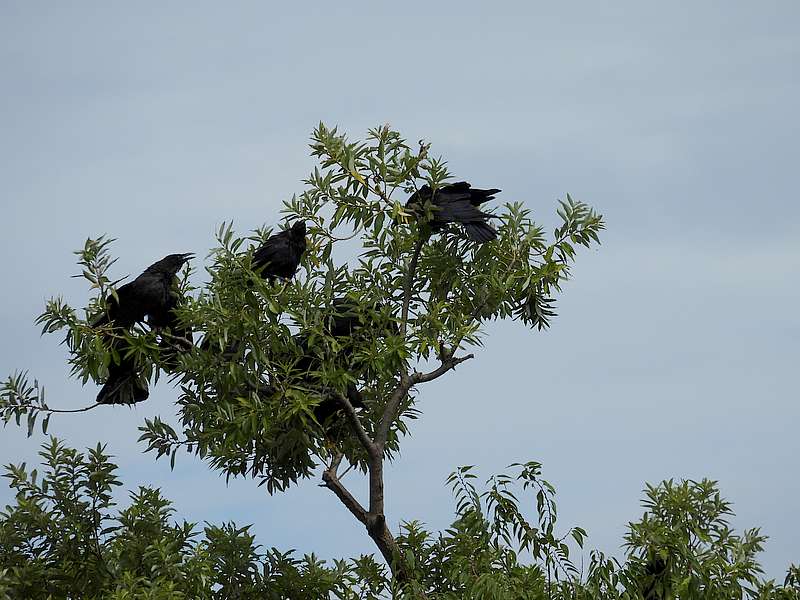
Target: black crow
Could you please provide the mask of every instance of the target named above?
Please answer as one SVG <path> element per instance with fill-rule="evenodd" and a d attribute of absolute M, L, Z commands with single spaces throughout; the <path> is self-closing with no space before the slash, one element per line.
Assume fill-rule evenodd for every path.
<path fill-rule="evenodd" d="M 252 263 L 253 270 L 272 283 L 276 278 L 291 279 L 296 273 L 307 246 L 305 237 L 306 233 L 306 225 L 304 221 L 296 221 L 290 228 L 269 237 L 253 254 Z M 233 340 L 222 354 L 229 357 L 234 355 L 239 345 L 239 340 Z M 205 351 L 211 349 L 212 339 L 206 335 L 199 347 Z M 252 286 L 252 281 L 246 283 Z"/>
<path fill-rule="evenodd" d="M 662 600 L 666 595 L 666 588 L 668 584 L 668 564 L 662 557 L 657 554 L 653 553 L 645 564 L 644 573 L 644 577 L 642 581 L 642 597 L 646 600 Z"/>
<path fill-rule="evenodd" d="M 108 299 L 107 312 L 91 324 L 96 327 L 110 323 L 115 327 L 128 328 L 137 322 L 144 321 L 145 315 L 158 322 L 167 322 L 171 319 L 170 312 L 174 306 L 173 287 L 176 280 L 176 275 L 186 261 L 192 257 L 194 253 L 170 254 L 150 266 L 134 280 L 116 289 L 116 298 L 112 296 Z"/>
<path fill-rule="evenodd" d="M 304 221 L 296 221 L 290 228 L 274 235 L 270 236 L 264 244 L 254 252 L 252 265 L 254 270 L 260 273 L 262 277 L 271 282 L 277 277 L 288 279 L 292 278 L 298 269 L 303 255 L 306 250 L 306 225 Z"/>
<path fill-rule="evenodd" d="M 117 330 L 129 329 L 134 323 L 142 321 L 147 317 L 152 327 L 167 327 L 174 326 L 178 336 L 183 337 L 187 332 L 178 327 L 177 319 L 173 311 L 179 300 L 174 288 L 177 273 L 193 253 L 170 254 L 149 267 L 133 281 L 122 286 L 116 290 L 116 297 L 112 296 L 108 299 L 107 311 L 91 324 L 96 327 L 110 324 Z M 110 336 L 109 346 L 120 354 L 120 363 L 109 365 L 109 376 L 98 394 L 96 402 L 104 404 L 129 404 L 145 400 L 149 394 L 146 380 L 140 375 L 132 357 L 124 357 L 125 349 L 121 347 L 121 340 L 119 334 Z"/>
<path fill-rule="evenodd" d="M 370 324 L 364 322 L 365 314 L 359 314 L 355 301 L 347 297 L 341 297 L 333 300 L 330 312 L 326 314 L 323 321 L 326 332 L 332 337 L 339 338 L 350 336 L 358 336 L 359 331 L 369 328 Z M 304 374 L 307 380 L 314 379 L 309 373 L 320 368 L 321 358 L 309 348 L 309 337 L 305 334 L 299 334 L 294 338 L 300 350 L 300 357 L 294 366 L 297 371 Z M 341 411 L 341 404 L 335 397 L 326 396 L 315 409 L 314 414 L 319 422 L 323 423 Z M 362 393 L 353 382 L 347 384 L 344 396 L 349 400 L 353 407 L 358 409 L 366 407 Z M 353 348 L 349 345 L 345 345 L 340 350 L 336 358 L 346 363 L 348 369 L 355 372 L 359 370 L 359 365 L 354 362 L 352 358 Z M 382 328 L 389 334 L 398 332 L 397 324 L 392 321 Z M 380 309 L 380 303 L 375 303 L 375 310 Z"/>
<path fill-rule="evenodd" d="M 408 199 L 405 206 L 406 210 L 419 218 L 425 214 L 425 204 L 430 202 L 432 210 L 432 216 L 429 221 L 430 228 L 434 232 L 442 231 L 449 223 L 462 224 L 468 236 L 475 242 L 482 243 L 496 239 L 497 233 L 487 221 L 494 216 L 484 212 L 479 208 L 481 204 L 494 198 L 494 194 L 499 193 L 499 189 L 482 189 L 472 188 L 468 182 L 460 182 L 442 186 L 434 191 L 427 184 L 423 186 Z"/>

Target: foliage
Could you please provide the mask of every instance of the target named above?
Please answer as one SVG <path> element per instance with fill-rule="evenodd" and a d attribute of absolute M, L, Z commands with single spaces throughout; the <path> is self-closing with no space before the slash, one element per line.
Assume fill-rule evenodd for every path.
<path fill-rule="evenodd" d="M 456 518 L 451 527 L 435 536 L 424 530 L 419 522 L 405 523 L 398 541 L 408 554 L 410 563 L 415 566 L 415 581 L 411 587 L 424 591 L 429 598 L 453 599 L 472 598 L 545 598 L 547 590 L 556 589 L 558 580 L 576 581 L 579 571 L 570 560 L 570 549 L 566 542 L 569 537 L 581 548 L 586 535 L 583 529 L 575 527 L 558 536 L 555 529 L 557 517 L 554 488 L 541 477 L 541 464 L 534 462 L 510 466 L 520 470 L 515 478 L 504 474 L 489 478 L 486 491 L 479 493 L 474 483 L 476 477 L 471 466 L 461 467 L 448 478 L 456 503 Z M 523 492 L 535 489 L 536 509 L 536 522 L 531 524 L 519 502 L 515 485 Z"/>
<path fill-rule="evenodd" d="M 626 537 L 626 547 L 642 549 L 639 560 L 643 573 L 652 579 L 651 586 L 664 596 L 674 592 L 678 596 L 740 597 L 743 591 L 751 592 L 757 583 L 760 570 L 755 558 L 766 539 L 757 529 L 747 529 L 741 537 L 730 530 L 727 518 L 733 514 L 729 503 L 721 498 L 715 482 L 707 480 L 698 482 L 686 481 L 676 484 L 670 480 L 657 487 L 647 486 L 644 504 L 647 511 L 640 522 L 632 525 Z M 658 566 L 658 574 L 647 573 L 653 570 L 652 564 Z"/>
<path fill-rule="evenodd" d="M 512 465 L 517 474 L 490 477 L 483 492 L 478 491 L 473 467 L 461 467 L 448 478 L 457 505 L 454 524 L 436 535 L 417 522 L 404 523 L 398 541 L 414 571 L 411 581 L 401 586 L 370 556 L 327 562 L 308 554 L 299 559 L 293 551 L 262 550 L 247 526 L 206 524 L 200 533 L 194 523 L 173 522 L 173 508 L 157 489 L 142 487 L 130 494 L 129 506 L 119 510 L 114 502 L 117 468 L 101 446 L 79 453 L 53 438 L 41 449 L 42 468 L 28 471 L 25 465 L 6 465 L 6 477 L 16 493 L 16 503 L 0 513 L 0 598 L 34 600 L 50 598 L 121 599 L 366 599 L 416 597 L 421 590 L 431 599 L 553 599 L 638 599 L 645 590 L 655 590 L 646 568 L 657 555 L 669 564 L 660 576 L 663 584 L 652 598 L 796 600 L 800 599 L 800 570 L 792 566 L 783 585 L 760 579 L 757 555 L 765 538 L 750 530 L 740 537 L 729 529 L 725 518 L 732 514 L 713 481 L 668 482 L 646 488 L 644 517 L 630 525 L 626 540 L 629 555 L 623 564 L 593 552 L 587 573 L 576 567 L 575 552 L 581 553 L 587 533 L 576 526 L 557 535 L 555 490 L 543 479 L 539 463 Z M 536 518 L 525 516 L 528 504 Z"/>
<path fill-rule="evenodd" d="M 199 456 L 227 477 L 251 477 L 274 494 L 323 470 L 322 482 L 366 528 L 389 567 L 368 556 L 330 563 L 258 546 L 247 526 L 174 523 L 172 506 L 155 488 L 139 488 L 121 511 L 114 503 L 115 468 L 101 446 L 80 454 L 54 439 L 43 449 L 44 474 L 9 464 L 7 477 L 18 498 L 0 517 L 0 591 L 12 598 L 382 598 L 386 597 L 554 599 L 723 598 L 798 599 L 798 570 L 792 567 L 783 586 L 762 580 L 756 557 L 766 539 L 756 529 L 734 534 L 726 521 L 731 512 L 712 481 L 668 483 L 646 488 L 645 516 L 628 528 L 625 562 L 592 552 L 586 572 L 571 557 L 583 548 L 586 533 L 576 526 L 558 534 L 555 492 L 535 462 L 512 466 L 516 474 L 493 476 L 479 493 L 472 467 L 460 468 L 449 480 L 457 501 L 453 526 L 435 535 L 416 521 L 405 523 L 396 539 L 387 528 L 383 504 L 383 463 L 399 455 L 400 441 L 422 409 L 420 387 L 475 357 L 464 350 L 481 346 L 489 319 L 513 319 L 540 331 L 556 317 L 555 302 L 579 248 L 598 243 L 604 220 L 589 207 L 567 195 L 556 210 L 560 223 L 549 237 L 521 202 L 489 207 L 498 235 L 492 243 L 476 244 L 455 225 L 437 233 L 430 228 L 431 204 L 422 215 L 408 213 L 403 202 L 424 184 L 436 189 L 452 178 L 443 159 L 432 156 L 429 143 L 409 144 L 387 125 L 371 129 L 363 141 L 354 141 L 320 123 L 312 135 L 311 152 L 318 162 L 302 193 L 284 203 L 285 225 L 300 219 L 308 223 L 308 248 L 299 276 L 275 285 L 253 273 L 253 250 L 274 232 L 267 228 L 242 236 L 227 222 L 220 227 L 201 282 L 186 268 L 177 284 L 179 329 L 202 334 L 202 341 L 181 354 L 170 342 L 171 330 L 138 323 L 125 332 L 99 319 L 116 293 L 110 238 L 89 239 L 76 254 L 91 295 L 82 311 L 57 298 L 50 300 L 38 320 L 43 332 L 64 334 L 71 374 L 84 383 L 105 381 L 122 351 L 138 376 L 153 383 L 166 374 L 178 387 L 178 429 L 158 417 L 145 421 L 140 438 L 157 457 L 168 457 L 174 467 L 180 449 Z M 55 410 L 45 402 L 44 388 L 20 371 L 0 385 L 0 411 L 4 424 L 25 422 L 29 436 L 39 421 L 44 432 Z M 343 485 L 337 470 L 343 461 L 369 476 L 369 502 L 359 502 Z M 360 325 L 345 336 L 333 336 L 328 323 L 338 301 Z M 358 411 L 347 395 L 355 387 L 366 407 Z M 314 356 L 311 370 L 295 368 L 307 352 Z M 520 503 L 520 494 L 532 495 L 535 502 Z M 319 409 L 333 401 L 333 414 Z"/>
<path fill-rule="evenodd" d="M 497 213 L 498 240 L 480 245 L 468 240 L 457 227 L 433 236 L 424 219 L 414 219 L 404 209 L 404 201 L 423 184 L 439 186 L 451 178 L 443 159 L 432 157 L 429 144 L 409 145 L 399 133 L 384 125 L 369 131 L 364 141 L 354 141 L 321 123 L 312 134 L 311 149 L 319 164 L 305 182 L 306 190 L 284 203 L 285 222 L 303 219 L 309 224 L 310 247 L 303 264 L 304 274 L 275 286 L 251 274 L 253 243 L 263 241 L 273 230 L 264 228 L 247 237 L 235 234 L 231 222 L 220 226 L 203 283 L 193 287 L 186 271 L 179 287 L 187 300 L 180 310 L 181 319 L 203 334 L 203 344 L 181 358 L 177 367 L 163 355 L 154 330 L 144 323 L 123 334 L 92 325 L 114 291 L 109 238 L 89 239 L 78 253 L 80 272 L 94 294 L 83 311 L 74 310 L 61 298 L 51 300 L 38 321 L 46 333 L 65 331 L 73 375 L 84 382 L 104 380 L 111 362 L 119 362 L 109 336 L 125 335 L 127 349 L 144 377 L 154 380 L 166 371 L 181 384 L 178 405 L 182 431 L 175 431 L 161 420 L 145 422 L 141 438 L 157 457 L 168 455 L 174 464 L 179 449 L 198 454 L 228 477 L 251 476 L 273 493 L 313 474 L 316 466 L 341 453 L 360 470 L 367 471 L 368 453 L 354 435 L 330 436 L 328 427 L 316 420 L 314 408 L 329 397 L 344 393 L 348 385 L 357 384 L 369 408 L 358 417 L 370 439 L 389 410 L 389 429 L 381 449 L 388 459 L 395 455 L 411 420 L 419 416 L 415 393 L 406 394 L 397 409 L 389 401 L 400 373 L 456 353 L 462 346 L 481 345 L 487 319 L 517 319 L 533 328 L 546 328 L 555 314 L 554 297 L 569 274 L 576 247 L 596 244 L 604 221 L 591 208 L 567 196 L 556 211 L 562 220 L 550 240 L 521 202 L 508 202 Z M 12 375 L 0 389 L 0 408 L 4 421 L 26 417 L 31 431 L 39 415 L 54 412 L 44 403 L 42 388 L 31 389 L 24 372 Z M 347 297 L 366 327 L 347 339 L 332 338 L 325 328 L 325 315 L 337 297 Z M 319 361 L 312 378 L 291 369 L 298 358 L 297 332 L 304 332 Z M 340 360 L 348 352 L 352 361 Z"/>
<path fill-rule="evenodd" d="M 120 484 L 115 474 L 117 468 L 100 446 L 81 454 L 53 438 L 42 449 L 43 470 L 27 471 L 25 465 L 6 465 L 8 484 L 16 491 L 16 503 L 0 514 L 0 587 L 8 598 L 34 600 L 50 598 L 115 599 L 261 599 L 329 597 L 354 598 L 361 586 L 359 576 L 370 569 L 380 575 L 381 569 L 369 557 L 337 563 L 330 567 L 312 555 L 296 558 L 293 552 L 261 551 L 248 528 L 228 523 L 221 526 L 206 524 L 200 537 L 194 523 L 172 523 L 173 508 L 156 488 L 141 487 L 130 495 L 130 506 L 117 510 L 112 491 Z"/>

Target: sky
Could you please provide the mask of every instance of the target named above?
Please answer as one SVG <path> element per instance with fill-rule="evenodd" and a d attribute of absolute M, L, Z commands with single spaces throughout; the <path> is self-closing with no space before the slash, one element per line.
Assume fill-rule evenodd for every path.
<path fill-rule="evenodd" d="M 476 360 L 420 390 L 421 411 L 399 460 L 386 469 L 389 524 L 416 518 L 437 529 L 447 526 L 455 508 L 444 478 L 459 465 L 472 464 L 486 477 L 514 462 L 537 460 L 558 490 L 559 523 L 587 528 L 588 546 L 618 554 L 627 523 L 642 516 L 641 489 L 667 478 L 713 478 L 734 507 L 736 528 L 759 526 L 770 537 L 762 558 L 768 576 L 781 578 L 789 562 L 800 562 L 798 359 L 800 355 L 800 214 L 796 194 L 800 93 L 800 5 L 794 2 L 555 3 L 533 2 L 372 2 L 322 3 L 102 2 L 50 3 L 0 2 L 0 196 L 3 230 L 0 240 L 0 376 L 25 368 L 46 387 L 49 405 L 73 409 L 92 403 L 98 387 L 69 380 L 59 336 L 41 337 L 33 322 L 50 296 L 62 294 L 76 307 L 88 298 L 72 254 L 90 236 L 113 236 L 117 276 L 135 275 L 168 252 L 205 254 L 221 221 L 233 219 L 240 232 L 277 222 L 282 201 L 303 189 L 302 180 L 313 167 L 307 144 L 311 129 L 321 120 L 357 137 L 387 121 L 412 141 L 425 137 L 459 179 L 504 190 L 497 200 L 525 202 L 540 223 L 554 227 L 556 201 L 567 193 L 604 213 L 608 226 L 599 248 L 581 252 L 551 330 L 539 334 L 510 321 L 494 325 Z M 49 430 L 79 449 L 106 442 L 127 489 L 156 484 L 175 504 L 180 519 L 252 523 L 260 544 L 336 557 L 375 551 L 362 528 L 316 479 L 273 498 L 251 481 L 226 482 L 197 458 L 180 457 L 175 470 L 143 453 L 136 428 L 151 416 L 174 419 L 175 390 L 161 383 L 147 402 L 133 408 L 113 407 L 52 419 Z M 10 426 L 0 433 L 1 463 L 32 461 L 43 438 Z M 0 485 L 0 506 L 12 501 L 11 491 Z"/>

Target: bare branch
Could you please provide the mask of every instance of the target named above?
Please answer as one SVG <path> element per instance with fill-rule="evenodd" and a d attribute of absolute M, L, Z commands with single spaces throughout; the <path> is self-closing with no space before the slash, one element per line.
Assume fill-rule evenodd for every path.
<path fill-rule="evenodd" d="M 395 418 L 400 405 L 411 387 L 419 383 L 423 383 L 435 380 L 461 363 L 474 358 L 474 354 L 469 354 L 462 357 L 454 357 L 455 348 L 448 349 L 441 345 L 439 355 L 442 364 L 436 369 L 428 373 L 415 372 L 410 376 L 405 373 L 401 372 L 399 381 L 388 401 L 375 436 L 375 449 L 382 453 L 392 423 Z"/>
<path fill-rule="evenodd" d="M 401 402 L 408 392 L 412 384 L 410 379 L 405 372 L 401 372 L 399 381 L 397 386 L 392 393 L 386 405 L 378 428 L 375 437 L 375 443 L 378 450 L 382 453 L 388 434 L 389 429 Z"/>
<path fill-rule="evenodd" d="M 341 483 L 336 474 L 336 470 L 341 459 L 340 454 L 337 461 L 336 457 L 331 466 L 323 472 L 322 478 L 325 486 L 332 491 L 345 506 L 362 524 L 367 525 L 369 521 L 368 515 L 366 509 L 356 500 L 345 486 Z"/>
<path fill-rule="evenodd" d="M 380 454 L 375 443 L 370 438 L 364 429 L 360 419 L 352 404 L 346 396 L 338 392 L 333 395 L 338 402 L 342 405 L 351 427 L 356 434 L 361 444 L 371 457 Z"/>
<path fill-rule="evenodd" d="M 425 373 L 416 372 L 412 374 L 410 378 L 412 385 L 432 381 L 440 377 L 450 370 L 454 369 L 458 364 L 474 358 L 474 354 L 469 354 L 462 357 L 453 357 L 452 355 L 448 356 L 445 353 L 445 357 L 440 366 L 431 372 Z"/>

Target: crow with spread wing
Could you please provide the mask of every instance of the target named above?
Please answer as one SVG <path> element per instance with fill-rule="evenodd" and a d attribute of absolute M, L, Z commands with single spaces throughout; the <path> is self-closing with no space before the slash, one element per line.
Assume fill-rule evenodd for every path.
<path fill-rule="evenodd" d="M 418 219 L 423 218 L 426 212 L 426 205 L 430 205 L 431 216 L 428 221 L 431 231 L 436 232 L 444 230 L 448 224 L 455 223 L 462 225 L 470 239 L 478 243 L 484 243 L 496 239 L 497 233 L 488 221 L 495 216 L 481 210 L 480 205 L 495 198 L 493 196 L 502 190 L 473 188 L 466 181 L 446 185 L 434 190 L 427 184 L 423 186 L 408 199 L 405 206 L 406 210 Z"/>

